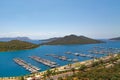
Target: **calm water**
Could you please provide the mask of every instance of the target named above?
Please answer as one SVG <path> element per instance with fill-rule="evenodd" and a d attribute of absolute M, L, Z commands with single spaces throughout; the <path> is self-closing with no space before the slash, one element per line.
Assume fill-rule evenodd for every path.
<path fill-rule="evenodd" d="M 82 52 L 86 54 L 90 54 L 88 52 L 88 50 L 90 50 L 95 46 L 99 46 L 107 48 L 111 47 L 114 48 L 120 48 L 120 42 L 111 41 L 107 41 L 107 43 L 97 44 L 80 45 L 65 45 L 49 46 L 42 46 L 34 49 L 28 50 L 24 50 L 9 52 L 0 52 L 0 77 L 18 76 L 29 74 L 31 73 L 20 66 L 16 64 L 13 60 L 13 58 L 17 58 L 17 57 L 21 58 L 27 62 L 31 63 L 31 64 L 36 66 L 42 69 L 40 70 L 43 71 L 47 69 L 48 69 L 50 68 L 46 66 L 28 58 L 28 56 L 33 56 L 33 55 L 42 57 L 43 58 L 48 59 L 52 61 L 54 61 L 61 65 L 64 65 L 70 63 L 66 61 L 63 61 L 53 58 L 49 56 L 45 56 L 45 54 L 53 54 L 64 55 L 68 57 L 68 58 L 72 58 L 72 59 L 76 58 L 80 60 L 78 61 L 82 61 L 90 59 L 91 58 L 83 57 L 76 57 L 78 56 L 64 54 L 65 52 L 70 51 L 74 53 L 77 52 Z M 102 55 L 96 55 L 99 57 Z"/>

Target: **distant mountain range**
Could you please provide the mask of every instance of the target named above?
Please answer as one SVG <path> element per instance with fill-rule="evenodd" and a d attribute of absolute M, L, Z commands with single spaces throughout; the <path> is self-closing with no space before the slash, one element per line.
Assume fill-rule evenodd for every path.
<path fill-rule="evenodd" d="M 6 38 L 0 38 L 0 41 L 7 42 L 13 40 L 17 40 L 24 41 L 36 44 L 40 44 L 41 42 L 38 40 L 33 40 L 27 37 L 12 37 L 14 38 L 8 37 L 4 37 Z"/>
<path fill-rule="evenodd" d="M 82 36 L 71 35 L 67 36 L 59 38 L 53 38 L 52 40 L 42 44 L 51 45 L 58 45 L 71 44 L 91 44 L 98 43 L 102 43 L 103 41 L 93 39 L 83 36 Z"/>
<path fill-rule="evenodd" d="M 6 42 L 14 40 L 17 40 L 24 41 L 36 44 L 39 44 L 49 42 L 57 39 L 58 38 L 53 38 L 40 40 L 33 40 L 27 37 L 2 37 L 4 38 L 0 38 L 0 42 Z"/>
<path fill-rule="evenodd" d="M 117 38 L 112 38 L 109 40 L 120 40 L 120 37 L 115 37 Z"/>
<path fill-rule="evenodd" d="M 33 40 L 27 37 L 16 37 L 12 38 L 8 37 L 9 38 L 5 37 L 7 38 L 0 38 L 0 42 L 3 41 L 1 42 L 6 42 L 14 40 L 24 41 L 29 42 L 35 44 L 42 44 L 53 45 L 57 45 L 61 44 L 59 45 L 66 44 L 89 44 L 100 43 L 104 41 L 102 41 L 93 39 L 83 36 L 69 35 L 68 36 L 62 37 L 57 37 L 48 39 L 40 40 Z"/>
<path fill-rule="evenodd" d="M 27 37 L 17 37 L 11 38 L 7 37 L 5 38 L 0 38 L 0 41 L 7 41 L 16 40 L 27 41 L 32 40 Z"/>

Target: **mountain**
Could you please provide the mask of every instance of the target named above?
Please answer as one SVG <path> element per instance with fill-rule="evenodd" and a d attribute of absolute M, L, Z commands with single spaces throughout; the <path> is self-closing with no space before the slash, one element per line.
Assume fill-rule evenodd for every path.
<path fill-rule="evenodd" d="M 117 38 L 112 38 L 109 40 L 120 40 L 120 37 L 115 37 Z"/>
<path fill-rule="evenodd" d="M 56 37 L 54 38 L 46 39 L 42 40 L 38 40 L 42 43 L 45 43 L 53 41 L 59 39 Z"/>
<path fill-rule="evenodd" d="M 17 40 L 11 40 L 13 41 L 4 42 L 0 42 L 0 51 L 8 51 L 19 50 L 30 49 L 38 47 L 40 45 L 38 45 L 31 43 L 23 41 Z"/>
<path fill-rule="evenodd" d="M 47 42 L 43 44 L 50 45 L 58 45 L 71 44 L 89 44 L 98 43 L 102 43 L 103 41 L 93 39 L 83 36 L 69 35 L 70 36 L 66 36 L 64 37 L 58 38 L 55 40 L 48 42 Z"/>
<path fill-rule="evenodd" d="M 25 41 L 32 40 L 27 37 L 15 37 L 13 38 L 7 37 L 5 38 L 0 38 L 0 41 L 5 41 L 18 40 Z"/>
<path fill-rule="evenodd" d="M 16 37 L 10 38 L 12 37 L 7 37 L 3 38 L 0 38 L 0 41 L 7 42 L 13 40 L 17 40 L 24 41 L 36 44 L 40 44 L 40 41 L 38 40 L 33 40 L 27 37 Z"/>

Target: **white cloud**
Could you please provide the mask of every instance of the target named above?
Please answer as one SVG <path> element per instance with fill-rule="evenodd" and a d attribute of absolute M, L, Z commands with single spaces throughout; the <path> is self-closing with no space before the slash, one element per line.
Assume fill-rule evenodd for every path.
<path fill-rule="evenodd" d="M 55 32 L 41 33 L 43 32 L 30 33 L 16 32 L 8 32 L 10 33 L 6 33 L 0 34 L 0 37 L 28 37 L 34 39 L 44 39 L 58 36 L 61 36 L 59 33 Z"/>

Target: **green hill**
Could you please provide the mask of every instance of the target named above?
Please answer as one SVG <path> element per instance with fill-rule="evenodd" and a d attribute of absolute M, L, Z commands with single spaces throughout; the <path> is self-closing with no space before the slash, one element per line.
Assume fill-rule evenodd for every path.
<path fill-rule="evenodd" d="M 89 38 L 82 36 L 70 35 L 68 36 L 64 36 L 66 37 L 59 38 L 55 40 L 54 40 L 43 44 L 52 45 L 58 45 L 71 44 L 91 44 L 98 43 L 102 43 L 102 41 L 97 40 Z"/>
<path fill-rule="evenodd" d="M 16 40 L 11 40 L 13 41 L 5 42 L 0 42 L 0 51 L 9 51 L 18 50 L 29 49 L 38 47 L 40 45 L 33 44 L 28 42 Z"/>

